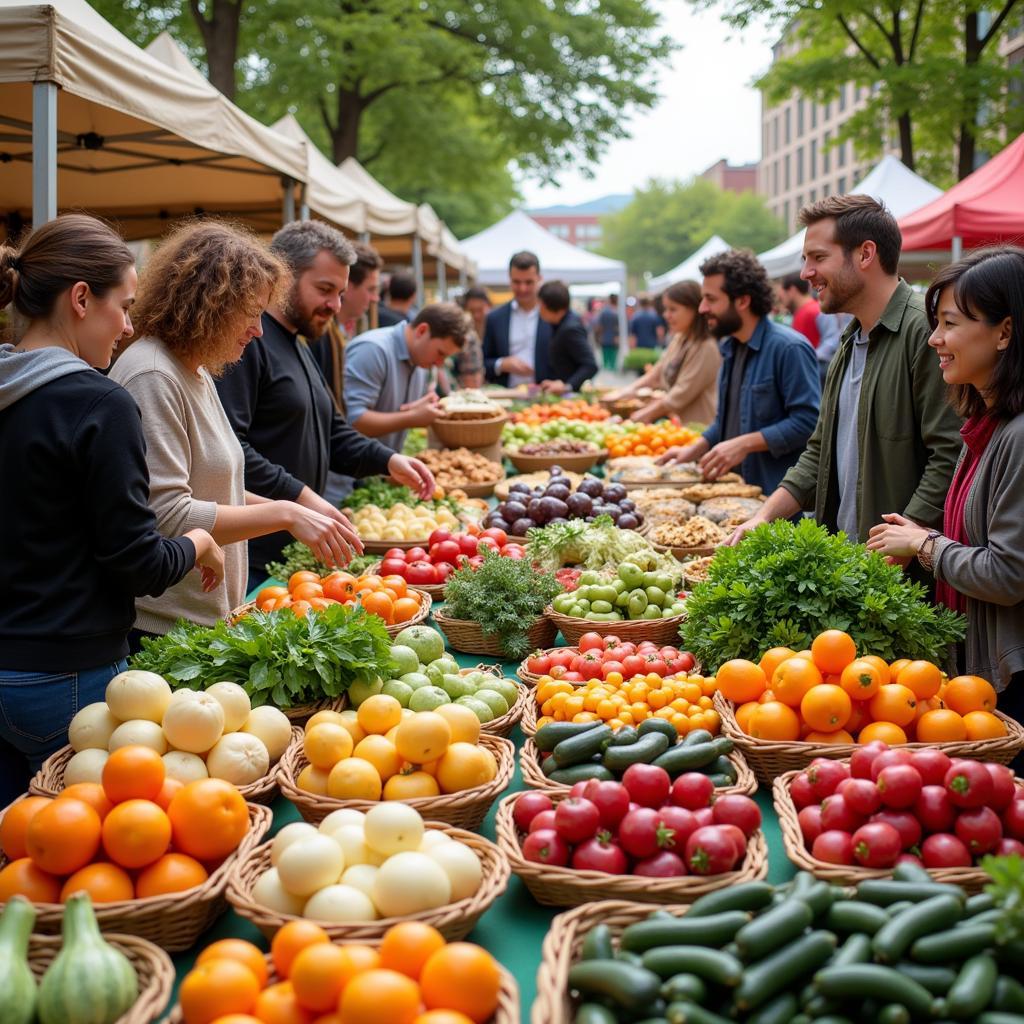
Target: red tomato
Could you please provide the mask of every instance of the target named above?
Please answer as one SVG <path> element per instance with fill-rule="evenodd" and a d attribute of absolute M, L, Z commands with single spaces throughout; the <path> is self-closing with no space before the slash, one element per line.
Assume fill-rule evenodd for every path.
<path fill-rule="evenodd" d="M 653 856 L 665 842 L 671 840 L 671 836 L 666 838 L 664 829 L 659 836 L 660 816 L 653 808 L 641 807 L 627 813 L 620 823 L 617 837 L 620 844 L 625 851 L 634 857 L 641 858 Z"/>
<path fill-rule="evenodd" d="M 623 784 L 613 781 L 589 780 L 584 789 L 584 796 L 597 807 L 600 815 L 601 826 L 606 829 L 614 830 L 629 810 L 630 799 L 629 792 Z"/>
<path fill-rule="evenodd" d="M 431 557 L 434 562 L 448 562 L 454 564 L 458 558 L 461 552 L 460 544 L 453 539 L 449 539 L 441 542 L 436 545 L 436 552 L 434 547 L 431 548 Z"/>
<path fill-rule="evenodd" d="M 864 816 L 856 813 L 840 794 L 833 794 L 822 803 L 822 826 L 824 831 L 830 831 L 836 829 L 853 833 L 866 821 Z"/>
<path fill-rule="evenodd" d="M 738 859 L 734 841 L 725 829 L 713 825 L 697 829 L 687 840 L 684 862 L 692 873 L 700 875 L 711 875 L 723 873 L 732 870 Z"/>
<path fill-rule="evenodd" d="M 525 551 L 520 547 L 515 547 L 509 546 L 501 550 L 501 556 L 514 560 L 522 560 L 526 558 Z"/>
<path fill-rule="evenodd" d="M 919 867 L 924 867 L 924 864 L 920 857 L 914 854 L 907 852 L 903 852 L 897 860 L 897 865 L 904 863 L 913 864 Z"/>
<path fill-rule="evenodd" d="M 455 566 L 447 561 L 442 561 L 435 564 L 435 572 L 438 578 L 438 582 L 445 582 L 452 574 L 455 570 Z"/>
<path fill-rule="evenodd" d="M 403 562 L 408 561 L 407 556 L 407 552 L 403 549 L 398 547 L 389 549 L 385 553 L 384 558 L 389 559 L 393 558 L 402 560 Z"/>
<path fill-rule="evenodd" d="M 653 673 L 662 677 L 669 675 L 669 670 L 667 665 L 660 655 L 655 654 L 651 654 L 644 657 L 644 671 L 647 673 Z"/>
<path fill-rule="evenodd" d="M 936 833 L 925 839 L 921 847 L 921 857 L 926 868 L 966 867 L 972 866 L 972 859 L 969 851 L 965 845 L 957 836 L 946 833 Z"/>
<path fill-rule="evenodd" d="M 714 825 L 712 806 L 707 806 L 696 809 L 692 812 L 697 821 L 699 827 L 704 827 Z"/>
<path fill-rule="evenodd" d="M 594 836 L 601 824 L 600 813 L 595 805 L 587 799 L 571 797 L 560 802 L 555 809 L 555 827 L 559 835 L 568 842 L 574 844 L 579 843 Z"/>
<path fill-rule="evenodd" d="M 813 796 L 816 800 L 821 801 L 833 795 L 842 781 L 849 777 L 849 770 L 840 762 L 825 758 L 816 758 L 809 766 L 806 773 L 808 778 Z"/>
<path fill-rule="evenodd" d="M 943 782 L 953 804 L 960 808 L 970 808 L 984 806 L 988 804 L 993 794 L 993 785 L 992 778 L 983 764 L 971 761 L 961 761 L 950 768 Z"/>
<path fill-rule="evenodd" d="M 481 534 L 481 539 L 486 538 L 490 539 L 496 542 L 499 549 L 504 548 L 508 542 L 508 537 L 506 532 L 498 528 L 487 528 Z"/>
<path fill-rule="evenodd" d="M 601 637 L 602 643 L 605 647 L 612 647 L 620 645 L 622 643 L 621 638 L 614 634 L 610 634 L 603 637 Z M 592 633 L 584 634 L 584 636 L 600 636 L 600 634 Z"/>
<path fill-rule="evenodd" d="M 919 771 L 923 785 L 942 785 L 946 774 L 951 766 L 951 760 L 944 752 L 936 748 L 925 748 L 913 752 L 911 756 L 911 764 Z"/>
<path fill-rule="evenodd" d="M 908 850 L 918 845 L 922 836 L 922 826 L 913 813 L 901 810 L 883 810 L 873 815 L 870 820 L 871 823 L 884 823 L 893 827 L 899 833 L 901 842 L 901 849 Z"/>
<path fill-rule="evenodd" d="M 714 784 L 708 776 L 698 772 L 687 772 L 677 777 L 671 787 L 671 800 L 674 805 L 694 811 L 704 807 L 710 809 L 714 794 Z"/>
<path fill-rule="evenodd" d="M 394 558 L 386 558 L 382 560 L 379 572 L 382 576 L 389 575 L 396 575 L 404 577 L 408 565 L 404 559 Z"/>
<path fill-rule="evenodd" d="M 555 811 L 553 807 L 549 809 L 541 811 L 534 817 L 527 831 L 532 832 L 542 829 L 555 829 Z"/>
<path fill-rule="evenodd" d="M 439 528 L 434 530 L 430 535 L 428 539 L 428 545 L 432 546 L 448 540 L 453 536 L 449 530 Z"/>
<path fill-rule="evenodd" d="M 693 655 L 688 652 L 682 652 L 668 658 L 666 663 L 672 673 L 687 673 L 693 670 L 696 663 Z"/>
<path fill-rule="evenodd" d="M 458 538 L 458 544 L 461 552 L 471 557 L 477 554 L 478 548 L 478 538 L 468 535 L 460 535 Z"/>
<path fill-rule="evenodd" d="M 663 850 L 649 857 L 637 861 L 634 865 L 632 873 L 638 876 L 660 878 L 685 876 L 687 872 L 685 864 L 677 854 L 667 850 Z"/>
<path fill-rule="evenodd" d="M 978 857 L 993 851 L 1003 837 L 1002 825 L 998 816 L 990 807 L 984 806 L 963 811 L 957 818 L 955 824 L 955 834 L 968 848 L 973 857 Z"/>
<path fill-rule="evenodd" d="M 637 675 L 644 674 L 647 670 L 643 658 L 638 655 L 627 655 L 622 663 L 623 669 L 623 675 L 625 679 L 630 679 Z"/>
<path fill-rule="evenodd" d="M 552 664 L 550 655 L 544 654 L 538 651 L 528 657 L 526 666 L 528 672 L 539 675 L 544 675 L 548 674 Z"/>
<path fill-rule="evenodd" d="M 438 582 L 438 575 L 434 567 L 429 561 L 423 560 L 418 560 L 409 564 L 406 569 L 405 576 L 406 579 L 411 585 L 424 584 L 432 585 Z"/>
<path fill-rule="evenodd" d="M 883 769 L 891 765 L 910 765 L 912 756 L 911 752 L 904 749 L 890 749 L 880 753 L 871 763 L 871 777 L 876 780 Z"/>
<path fill-rule="evenodd" d="M 841 795 L 852 810 L 861 815 L 870 815 L 876 812 L 882 804 L 882 798 L 877 785 L 873 783 L 868 779 L 858 778 L 850 778 L 841 782 L 836 792 Z"/>
<path fill-rule="evenodd" d="M 817 806 L 821 802 L 816 800 L 806 770 L 795 777 L 790 786 L 790 794 L 798 810 L 811 805 Z"/>
<path fill-rule="evenodd" d="M 553 808 L 553 804 L 549 796 L 538 791 L 526 791 L 517 798 L 513 810 L 513 818 L 516 825 L 521 831 L 527 831 L 534 818 L 540 813 Z"/>
<path fill-rule="evenodd" d="M 637 652 L 625 646 L 620 643 L 614 646 L 609 645 L 606 649 L 605 656 L 607 660 L 612 661 L 620 662 L 626 657 Z"/>
<path fill-rule="evenodd" d="M 736 854 L 736 864 L 740 863 L 745 858 L 747 847 L 747 838 L 743 831 L 736 825 L 728 824 L 723 824 L 719 825 L 716 823 L 715 827 L 722 829 L 733 841 Z"/>
<path fill-rule="evenodd" d="M 620 875 L 626 873 L 629 865 L 628 858 L 620 846 L 606 838 L 594 837 L 586 840 L 576 847 L 572 856 L 571 865 L 574 869 L 600 871 L 611 874 Z"/>
<path fill-rule="evenodd" d="M 913 813 L 927 832 L 947 832 L 953 825 L 956 813 L 955 809 L 944 786 L 940 785 L 925 785 L 913 807 Z"/>
<path fill-rule="evenodd" d="M 577 671 L 569 670 L 561 677 L 567 681 L 575 683 L 587 682 L 587 676 Z"/>
<path fill-rule="evenodd" d="M 984 763 L 984 766 L 991 776 L 993 785 L 992 795 L 987 805 L 999 814 L 1008 807 L 1015 797 L 1017 790 L 1014 780 L 1014 774 L 1006 765 L 991 763 Z"/>
<path fill-rule="evenodd" d="M 469 558 L 469 564 L 472 568 L 476 569 L 483 565 L 484 561 L 483 556 L 479 555 L 475 555 Z"/>
<path fill-rule="evenodd" d="M 552 652 L 550 656 L 552 668 L 559 666 L 568 670 L 575 655 L 570 649 L 561 648 Z"/>
<path fill-rule="evenodd" d="M 417 561 L 429 561 L 429 553 L 423 548 L 418 546 L 410 549 L 405 553 L 406 561 L 410 563 Z"/>
<path fill-rule="evenodd" d="M 568 863 L 570 854 L 570 847 L 558 834 L 554 829 L 541 829 L 529 834 L 523 842 L 523 855 L 526 860 L 537 863 L 552 864 L 563 866 Z"/>
<path fill-rule="evenodd" d="M 814 840 L 811 847 L 811 854 L 816 859 L 835 864 L 844 865 L 850 865 L 854 864 L 853 843 L 852 837 L 849 833 L 839 830 L 828 830 L 820 833 Z"/>
<path fill-rule="evenodd" d="M 671 830 L 671 841 L 663 844 L 681 853 L 688 838 L 700 825 L 694 812 L 668 803 L 657 811 L 662 828 Z"/>
<path fill-rule="evenodd" d="M 1024 858 L 1024 843 L 1018 840 L 1010 838 L 1002 838 L 994 851 L 997 856 L 1005 856 L 1016 855 Z"/>
<path fill-rule="evenodd" d="M 851 756 L 850 763 L 851 774 L 855 777 L 862 778 L 872 778 L 871 771 L 871 766 L 875 758 L 885 751 L 889 749 L 888 745 L 881 741 L 876 740 L 862 746 L 858 746 Z"/>
<path fill-rule="evenodd" d="M 641 763 L 630 765 L 623 774 L 622 781 L 632 800 L 646 807 L 660 808 L 667 802 L 672 784 L 671 779 L 667 771 L 660 767 Z"/>
<path fill-rule="evenodd" d="M 622 662 L 617 660 L 610 660 L 602 663 L 601 668 L 601 673 L 603 678 L 607 679 L 612 672 L 618 672 L 625 678 L 624 666 Z"/>
<path fill-rule="evenodd" d="M 884 822 L 871 822 L 859 828 L 852 836 L 853 854 L 855 860 L 860 866 L 876 869 L 893 867 L 903 848 L 899 832 L 891 825 Z"/>
<path fill-rule="evenodd" d="M 576 655 L 573 659 L 570 665 L 571 670 L 586 675 L 587 678 L 594 677 L 600 677 L 602 668 L 602 663 L 600 654 L 595 651 L 589 651 Z"/>
<path fill-rule="evenodd" d="M 721 825 L 729 824 L 737 826 L 748 839 L 761 825 L 762 817 L 759 807 L 753 800 L 746 796 L 737 794 L 727 794 L 717 798 L 712 806 L 713 814 L 715 823 Z"/>
<path fill-rule="evenodd" d="M 904 809 L 913 806 L 921 792 L 922 780 L 918 771 L 911 764 L 891 764 L 882 769 L 877 776 L 876 784 L 881 795 L 882 803 L 887 807 L 895 809 Z"/>
<path fill-rule="evenodd" d="M 489 550 L 496 553 L 500 553 L 500 549 L 498 544 L 493 538 L 481 537 L 478 542 L 478 553 L 481 553 L 485 550 Z"/>
<path fill-rule="evenodd" d="M 578 651 L 583 652 L 590 650 L 604 651 L 606 646 L 605 639 L 601 634 L 594 632 L 588 632 L 581 636 L 578 643 Z"/>
<path fill-rule="evenodd" d="M 1003 813 L 1002 820 L 1005 833 L 1011 838 L 1024 841 L 1024 797 L 1016 797 Z"/>
<path fill-rule="evenodd" d="M 822 833 L 821 816 L 820 806 L 815 805 L 802 808 L 797 815 L 803 837 L 807 845 L 813 844 L 814 840 Z"/>

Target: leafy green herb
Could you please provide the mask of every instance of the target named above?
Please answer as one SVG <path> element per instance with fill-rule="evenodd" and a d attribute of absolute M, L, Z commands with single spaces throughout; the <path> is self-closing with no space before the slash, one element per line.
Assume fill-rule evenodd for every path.
<path fill-rule="evenodd" d="M 1024 860 L 1018 855 L 1002 856 L 989 855 L 983 858 L 980 867 L 992 877 L 992 881 L 984 890 L 994 897 L 1001 915 L 997 921 L 997 941 L 1002 945 L 1024 941 Z"/>
<path fill-rule="evenodd" d="M 249 695 L 254 707 L 269 703 L 283 709 L 342 695 L 358 677 L 386 675 L 391 669 L 390 640 L 382 620 L 358 607 L 332 605 L 301 618 L 284 609 L 267 613 L 256 611 L 231 624 L 222 621 L 210 628 L 182 621 L 163 637 L 142 640 L 142 650 L 130 660 L 133 668 L 157 672 L 176 688 L 225 680 L 239 683 Z"/>
<path fill-rule="evenodd" d="M 521 659 L 529 653 L 528 629 L 562 588 L 552 574 L 535 569 L 529 561 L 506 558 L 484 549 L 484 563 L 477 568 L 466 567 L 458 570 L 448 579 L 446 586 L 444 612 L 452 618 L 472 620 L 479 623 L 485 635 L 497 635 L 504 651 L 510 658 Z"/>
<path fill-rule="evenodd" d="M 757 659 L 767 648 L 785 645 L 797 650 L 807 648 L 816 634 L 831 627 L 849 632 L 861 652 L 878 655 L 890 662 L 898 657 L 944 662 L 947 646 L 965 635 L 963 617 L 928 603 L 923 586 L 908 580 L 899 567 L 888 565 L 882 557 L 827 531 L 807 518 L 794 525 L 785 519 L 757 528 L 735 547 L 720 547 L 710 567 L 708 581 L 695 587 L 687 602 L 687 619 L 680 632 L 685 644 L 710 670 L 733 658 Z"/>
<path fill-rule="evenodd" d="M 427 432 L 425 428 L 412 428 L 407 433 L 403 447 L 402 454 L 413 457 L 418 455 L 427 448 Z"/>
<path fill-rule="evenodd" d="M 342 508 L 354 511 L 370 504 L 376 505 L 384 511 L 397 504 L 403 503 L 411 507 L 423 504 L 435 510 L 445 507 L 457 515 L 460 510 L 458 503 L 448 498 L 428 500 L 424 502 L 407 487 L 391 483 L 383 477 L 371 477 L 360 481 L 353 491 L 344 501 Z"/>
<path fill-rule="evenodd" d="M 282 562 L 267 562 L 266 570 L 273 579 L 287 581 L 293 573 L 300 571 L 313 571 L 325 576 L 336 568 L 319 561 L 308 546 L 299 541 L 293 541 L 282 549 Z M 358 574 L 379 561 L 379 555 L 363 555 L 354 557 L 344 570 L 353 574 Z"/>

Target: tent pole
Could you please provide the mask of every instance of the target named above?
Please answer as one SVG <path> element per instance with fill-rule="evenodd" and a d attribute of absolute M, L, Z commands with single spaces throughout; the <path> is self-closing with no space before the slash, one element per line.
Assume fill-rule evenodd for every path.
<path fill-rule="evenodd" d="M 412 242 L 412 254 L 413 272 L 417 288 L 417 295 L 419 303 L 422 307 L 425 301 L 422 252 L 420 235 L 419 237 L 418 233 L 413 235 Z"/>
<path fill-rule="evenodd" d="M 294 183 L 290 177 L 284 176 L 281 180 L 283 188 L 282 217 L 282 223 L 287 224 L 295 220 L 295 199 L 293 187 Z"/>
<path fill-rule="evenodd" d="M 437 258 L 437 277 L 438 297 L 441 302 L 447 300 L 447 276 L 446 265 L 440 254 Z"/>
<path fill-rule="evenodd" d="M 962 237 L 958 235 L 952 237 L 951 252 L 951 257 L 952 261 L 957 261 L 961 259 L 963 254 Z"/>
<path fill-rule="evenodd" d="M 57 188 L 56 184 L 57 152 L 57 85 L 52 82 L 35 82 L 33 86 L 33 126 L 32 133 L 33 145 L 32 168 L 33 194 L 33 226 L 37 227 L 48 221 L 55 219 L 57 214 Z"/>
<path fill-rule="evenodd" d="M 300 196 L 299 219 L 302 221 L 308 221 L 310 218 L 310 212 L 307 194 L 307 186 L 304 182 L 300 187 Z"/>
<path fill-rule="evenodd" d="M 458 280 L 460 289 L 464 292 L 467 286 L 467 271 L 464 263 L 459 269 L 459 275 Z"/>
<path fill-rule="evenodd" d="M 369 245 L 370 243 L 371 236 L 369 231 L 363 231 L 359 233 L 359 240 L 364 244 Z"/>
<path fill-rule="evenodd" d="M 626 273 L 624 270 L 620 284 L 618 313 L 619 323 L 619 358 L 618 369 L 622 367 L 629 346 L 628 335 L 627 305 L 628 289 Z"/>

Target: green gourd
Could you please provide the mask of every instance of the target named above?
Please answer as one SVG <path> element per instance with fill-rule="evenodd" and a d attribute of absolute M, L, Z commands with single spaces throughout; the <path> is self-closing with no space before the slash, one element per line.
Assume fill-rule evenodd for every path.
<path fill-rule="evenodd" d="M 0 920 L 0 1019 L 6 1024 L 31 1024 L 35 1015 L 37 992 L 35 979 L 27 961 L 28 945 L 36 915 L 30 903 L 21 896 L 14 896 L 7 903 Z"/>
<path fill-rule="evenodd" d="M 105 941 L 99 930 L 88 893 L 80 892 L 71 896 L 66 903 L 62 925 L 63 947 L 43 976 L 39 989 L 38 1012 L 40 1024 L 112 1024 L 134 1004 L 138 996 L 138 979 L 134 968 L 126 956 Z"/>

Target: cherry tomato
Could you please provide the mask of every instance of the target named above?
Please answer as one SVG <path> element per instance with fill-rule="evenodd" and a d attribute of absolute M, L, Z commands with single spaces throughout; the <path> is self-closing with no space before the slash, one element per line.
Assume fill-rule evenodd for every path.
<path fill-rule="evenodd" d="M 553 809 L 553 803 L 548 795 L 537 791 L 528 791 L 523 793 L 516 799 L 513 809 L 513 819 L 519 831 L 527 831 L 532 821 L 540 812 Z"/>
<path fill-rule="evenodd" d="M 628 767 L 622 776 L 622 783 L 627 790 L 631 799 L 646 807 L 659 808 L 667 802 L 672 784 L 669 773 L 659 766 L 644 764 L 633 764 Z"/>
<path fill-rule="evenodd" d="M 597 807 L 588 799 L 571 797 L 560 802 L 555 809 L 555 827 L 559 835 L 569 843 L 579 843 L 594 836 L 600 826 L 600 814 Z"/>
<path fill-rule="evenodd" d="M 684 808 L 678 807 L 670 804 L 661 808 L 657 811 L 662 828 L 672 829 L 671 841 L 666 840 L 665 845 L 680 853 L 684 850 L 686 841 L 693 832 L 700 826 L 694 813 Z"/>
<path fill-rule="evenodd" d="M 711 875 L 723 873 L 732 870 L 738 858 L 734 841 L 726 830 L 714 825 L 698 828 L 687 840 L 684 860 L 690 872 L 700 875 Z"/>
<path fill-rule="evenodd" d="M 824 758 L 816 758 L 807 769 L 807 775 L 813 797 L 816 801 L 821 801 L 833 795 L 842 781 L 849 777 L 849 771 L 845 765 L 837 761 Z"/>
<path fill-rule="evenodd" d="M 856 813 L 847 803 L 843 796 L 834 793 L 822 803 L 822 827 L 825 832 L 837 829 L 851 833 L 855 832 L 867 820 L 864 816 Z"/>
<path fill-rule="evenodd" d="M 880 753 L 871 763 L 871 778 L 877 780 L 878 776 L 883 769 L 891 765 L 910 765 L 912 756 L 910 751 L 903 749 L 889 749 Z"/>
<path fill-rule="evenodd" d="M 745 858 L 747 847 L 747 838 L 743 831 L 736 825 L 728 824 L 724 824 L 718 825 L 717 822 L 715 827 L 721 828 L 732 839 L 736 854 L 736 864 L 739 864 Z"/>
<path fill-rule="evenodd" d="M 568 863 L 570 854 L 570 847 L 558 834 L 554 829 L 541 829 L 529 834 L 523 842 L 523 855 L 526 860 L 537 863 L 552 864 L 562 867 Z"/>
<path fill-rule="evenodd" d="M 601 826 L 606 829 L 614 830 L 628 812 L 630 801 L 629 791 L 619 782 L 604 780 L 589 780 L 584 789 L 584 796 L 598 808 Z"/>
<path fill-rule="evenodd" d="M 903 849 L 899 832 L 891 825 L 884 822 L 874 821 L 861 826 L 852 836 L 853 854 L 855 861 L 862 866 L 875 869 L 893 867 Z"/>
<path fill-rule="evenodd" d="M 936 748 L 926 748 L 912 752 L 911 763 L 920 773 L 923 785 L 942 785 L 946 774 L 951 766 L 951 760 L 944 752 Z"/>
<path fill-rule="evenodd" d="M 695 811 L 701 808 L 710 809 L 714 794 L 714 784 L 708 776 L 697 772 L 687 772 L 677 777 L 671 787 L 671 802 L 677 806 Z"/>
<path fill-rule="evenodd" d="M 985 762 L 984 766 L 991 777 L 993 785 L 992 795 L 987 804 L 991 808 L 998 813 L 1004 811 L 1014 799 L 1017 791 L 1014 779 L 1014 773 L 1005 765 Z"/>
<path fill-rule="evenodd" d="M 956 814 L 956 810 L 944 786 L 940 785 L 925 785 L 913 807 L 913 813 L 927 832 L 948 832 L 952 827 Z"/>
<path fill-rule="evenodd" d="M 992 778 L 983 764 L 971 761 L 960 761 L 952 766 L 945 777 L 944 784 L 952 802 L 956 807 L 963 808 L 981 807 L 988 804 L 993 794 L 993 785 Z"/>
<path fill-rule="evenodd" d="M 839 830 L 828 830 L 820 833 L 814 840 L 811 847 L 811 853 L 814 858 L 829 863 L 851 866 L 854 862 L 852 834 Z"/>
<path fill-rule="evenodd" d="M 680 856 L 673 852 L 667 850 L 663 850 L 649 857 L 637 861 L 634 865 L 632 873 L 639 876 L 659 878 L 674 877 L 680 877 L 687 874 L 686 866 Z"/>
<path fill-rule="evenodd" d="M 972 865 L 972 859 L 969 851 L 966 846 L 957 836 L 946 833 L 935 833 L 923 841 L 921 848 L 921 855 L 925 868 L 967 867 Z"/>
<path fill-rule="evenodd" d="M 812 805 L 802 808 L 798 813 L 798 820 L 804 840 L 807 845 L 813 844 L 814 840 L 822 833 L 821 810 L 819 805 Z"/>
<path fill-rule="evenodd" d="M 894 809 L 904 809 L 913 806 L 921 792 L 922 780 L 919 772 L 910 764 L 892 764 L 885 767 L 878 773 L 876 784 L 881 795 L 882 803 L 887 807 Z"/>
<path fill-rule="evenodd" d="M 858 746 L 851 756 L 850 763 L 851 774 L 855 777 L 862 778 L 872 778 L 871 771 L 871 766 L 875 758 L 885 751 L 889 749 L 888 745 L 881 741 L 876 740 L 862 746 Z"/>
<path fill-rule="evenodd" d="M 811 805 L 817 805 L 821 802 L 816 800 L 806 770 L 795 777 L 790 786 L 790 794 L 798 810 Z"/>
<path fill-rule="evenodd" d="M 973 857 L 978 857 L 993 851 L 1003 837 L 1002 825 L 997 813 L 987 806 L 963 810 L 957 817 L 954 828 L 955 834 L 967 847 Z"/>
<path fill-rule="evenodd" d="M 922 825 L 912 812 L 901 810 L 883 810 L 871 816 L 870 823 L 884 823 L 893 827 L 899 833 L 902 850 L 908 850 L 918 845 L 922 836 Z"/>
<path fill-rule="evenodd" d="M 1011 838 L 1024 841 L 1024 797 L 1016 797 L 1002 814 L 1002 820 L 1005 833 Z"/>
<path fill-rule="evenodd" d="M 576 869 L 600 871 L 611 874 L 620 875 L 626 873 L 628 866 L 628 858 L 620 846 L 608 839 L 601 839 L 602 832 L 599 836 L 587 839 L 577 846 L 572 855 L 571 866 Z"/>
<path fill-rule="evenodd" d="M 672 832 L 660 826 L 660 817 L 653 808 L 641 807 L 627 813 L 620 823 L 617 837 L 620 844 L 625 851 L 635 858 L 642 858 L 652 856 L 667 842 L 672 840 L 673 836 L 666 834 Z"/>
<path fill-rule="evenodd" d="M 852 810 L 859 814 L 869 816 L 878 810 L 882 802 L 882 797 L 877 785 L 868 779 L 852 777 L 841 782 L 836 792 L 841 795 Z"/>
<path fill-rule="evenodd" d="M 712 805 L 713 815 L 715 823 L 721 825 L 729 824 L 737 826 L 748 839 L 761 826 L 762 818 L 760 810 L 757 804 L 747 796 L 736 794 L 727 794 L 717 798 Z"/>

